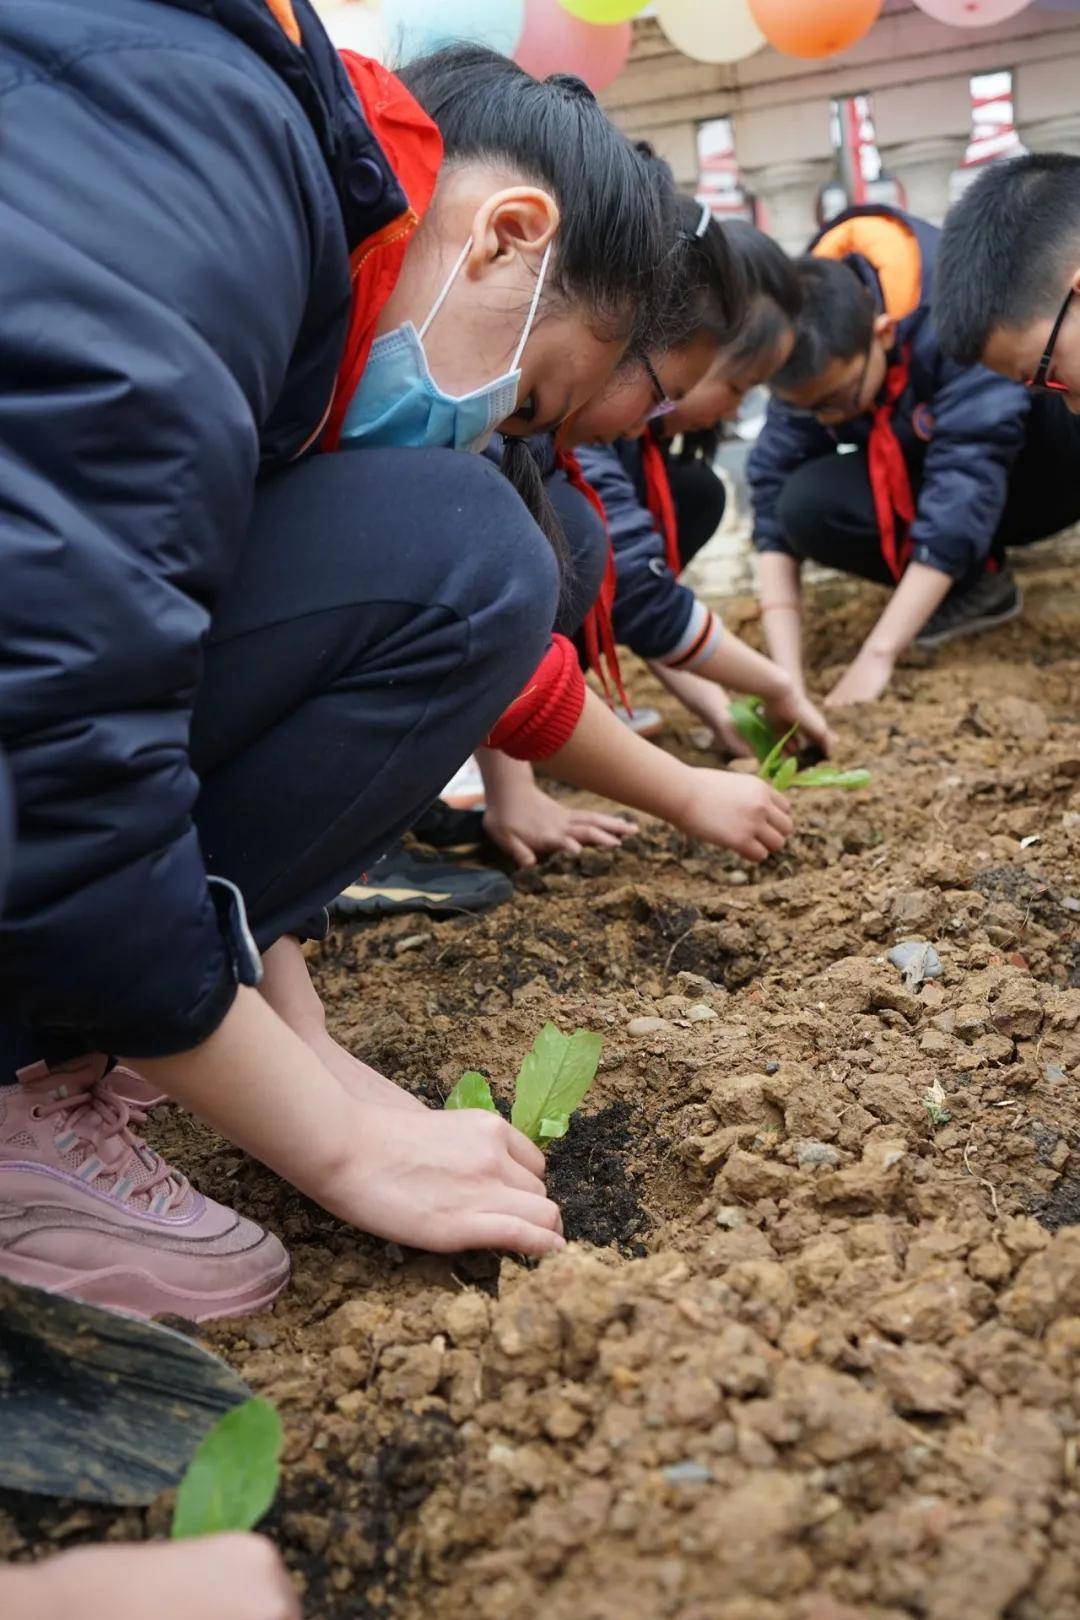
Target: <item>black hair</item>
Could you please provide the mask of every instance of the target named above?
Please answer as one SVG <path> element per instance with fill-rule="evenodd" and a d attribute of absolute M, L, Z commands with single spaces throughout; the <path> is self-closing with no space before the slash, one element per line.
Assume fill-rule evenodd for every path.
<path fill-rule="evenodd" d="M 734 336 L 724 347 L 724 368 L 736 376 L 760 356 L 775 354 L 784 335 L 794 329 L 803 305 L 802 287 L 792 260 L 772 238 L 747 221 L 733 219 L 723 226 L 729 249 L 742 270 L 747 290 L 746 313 Z"/>
<path fill-rule="evenodd" d="M 877 311 L 872 294 L 850 267 L 843 262 L 805 255 L 794 262 L 802 296 L 802 309 L 795 322 L 795 343 L 788 360 L 772 379 L 772 386 L 789 389 L 800 387 L 817 377 L 835 360 L 848 360 L 866 351 L 871 343 Z"/>
<path fill-rule="evenodd" d="M 440 129 L 447 162 L 483 161 L 519 169 L 553 195 L 562 213 L 549 272 L 549 287 L 568 301 L 585 305 L 600 335 L 647 343 L 668 302 L 675 189 L 608 119 L 590 89 L 577 77 L 559 74 L 540 82 L 501 54 L 478 45 L 458 43 L 417 59 L 398 70 L 398 76 Z"/>
<path fill-rule="evenodd" d="M 1080 257 L 1080 157 L 1062 153 L 1028 154 L 989 166 L 955 204 L 947 217 L 938 253 L 934 282 L 934 319 L 941 346 L 958 364 L 978 364 L 993 330 L 999 326 L 1018 328 L 1057 312 Z"/>

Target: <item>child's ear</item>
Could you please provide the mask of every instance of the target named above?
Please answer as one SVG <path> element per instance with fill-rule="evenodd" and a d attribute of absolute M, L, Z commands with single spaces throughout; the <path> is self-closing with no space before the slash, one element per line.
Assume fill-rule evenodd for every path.
<path fill-rule="evenodd" d="M 897 324 L 895 318 L 883 312 L 875 318 L 873 329 L 874 335 L 882 344 L 887 351 L 892 348 L 896 340 Z"/>
<path fill-rule="evenodd" d="M 517 254 L 541 255 L 555 236 L 560 220 L 559 208 L 553 197 L 541 188 L 518 186 L 503 190 L 491 196 L 477 209 L 472 226 L 472 248 L 468 257 L 468 274 L 482 275 L 484 268 L 507 260 Z"/>

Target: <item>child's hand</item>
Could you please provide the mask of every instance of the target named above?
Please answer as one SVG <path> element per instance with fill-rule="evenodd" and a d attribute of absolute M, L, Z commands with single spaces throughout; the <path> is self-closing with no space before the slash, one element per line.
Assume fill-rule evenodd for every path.
<path fill-rule="evenodd" d="M 145 1620 L 148 1593 L 153 1593 L 151 1608 L 156 1620 L 301 1620 L 300 1601 L 278 1552 L 268 1539 L 255 1534 L 224 1534 L 181 1541 L 106 1544 L 73 1548 L 33 1566 L 14 1566 L 0 1573 L 0 1607 L 10 1620 Z"/>
<path fill-rule="evenodd" d="M 730 848 L 748 860 L 760 862 L 781 848 L 795 828 L 787 801 L 761 778 L 731 772 L 700 769 L 692 772 L 689 793 L 674 822 L 688 835 Z"/>
<path fill-rule="evenodd" d="M 360 1104 L 355 1107 L 350 1156 L 329 1184 L 311 1192 L 325 1208 L 364 1231 L 410 1246 L 446 1254 L 472 1248 L 499 1249 L 539 1256 L 565 1247 L 558 1206 L 545 1196 L 543 1153 L 501 1117 L 481 1110 L 417 1111 Z"/>
<path fill-rule="evenodd" d="M 577 856 L 585 845 L 607 848 L 616 847 L 622 839 L 637 830 L 634 822 L 604 812 L 562 805 L 540 789 L 532 778 L 530 773 L 490 796 L 483 826 L 487 835 L 522 868 L 533 867 L 540 856 L 561 852 Z"/>
<path fill-rule="evenodd" d="M 832 752 L 836 740 L 824 717 L 802 690 L 793 686 L 784 695 L 764 703 L 765 717 L 777 735 L 784 735 L 794 724 L 799 729 L 792 742 L 796 747 L 800 738 L 814 745 L 827 755 Z"/>

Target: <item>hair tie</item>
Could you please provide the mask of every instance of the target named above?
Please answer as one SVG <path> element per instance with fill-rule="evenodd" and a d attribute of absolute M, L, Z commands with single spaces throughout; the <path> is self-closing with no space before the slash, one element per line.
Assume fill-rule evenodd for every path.
<path fill-rule="evenodd" d="M 712 218 L 712 213 L 710 204 L 706 201 L 698 199 L 701 203 L 701 214 L 697 225 L 693 234 L 695 238 L 699 239 L 704 236 L 706 230 Z"/>

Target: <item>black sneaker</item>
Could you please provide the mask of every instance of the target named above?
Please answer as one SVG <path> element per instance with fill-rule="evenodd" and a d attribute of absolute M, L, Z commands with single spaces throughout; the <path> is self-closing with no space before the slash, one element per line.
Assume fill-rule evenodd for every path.
<path fill-rule="evenodd" d="M 483 810 L 463 810 L 452 807 L 440 798 L 427 809 L 414 824 L 411 830 L 412 836 L 417 842 L 435 849 L 460 855 L 471 854 L 480 849 L 484 841 Z"/>
<path fill-rule="evenodd" d="M 956 638 L 994 628 L 1009 622 L 1021 613 L 1023 602 L 1022 593 L 1008 569 L 983 574 L 974 585 L 961 592 L 954 588 L 928 620 L 915 639 L 916 646 L 935 647 Z"/>
<path fill-rule="evenodd" d="M 378 916 L 416 912 L 450 915 L 484 912 L 509 900 L 514 892 L 512 883 L 502 872 L 453 864 L 399 846 L 385 855 L 333 902 L 329 909 L 343 916 Z"/>

